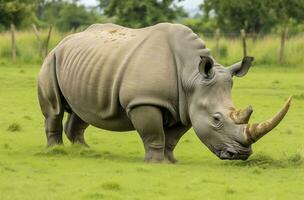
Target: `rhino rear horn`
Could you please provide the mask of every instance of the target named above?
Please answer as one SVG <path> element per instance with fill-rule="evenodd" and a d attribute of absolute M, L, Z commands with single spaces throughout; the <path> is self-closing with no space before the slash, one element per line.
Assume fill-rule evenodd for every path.
<path fill-rule="evenodd" d="M 240 110 L 232 110 L 230 114 L 231 119 L 235 122 L 233 123 L 240 124 L 247 124 L 253 111 L 253 110 L 252 106 L 248 106 L 246 109 Z"/>

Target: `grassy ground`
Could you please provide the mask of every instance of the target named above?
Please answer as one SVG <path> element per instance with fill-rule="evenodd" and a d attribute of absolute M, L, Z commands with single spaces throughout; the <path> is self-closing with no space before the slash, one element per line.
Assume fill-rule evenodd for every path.
<path fill-rule="evenodd" d="M 51 149 L 45 149 L 45 137 L 43 127 L 43 119 L 39 109 L 36 92 L 36 80 L 39 69 L 38 65 L 16 65 L 0 66 L 0 200 L 6 200 L 75 199 L 139 199 L 248 199 L 303 199 L 304 191 L 304 95 L 303 68 L 286 69 L 281 67 L 258 66 L 253 68 L 245 78 L 235 79 L 233 98 L 237 107 L 242 108 L 250 104 L 255 108 L 251 121 L 259 121 L 271 116 L 281 107 L 284 101 L 290 94 L 294 95 L 292 106 L 286 117 L 278 127 L 254 146 L 254 153 L 248 161 L 222 161 L 215 157 L 196 137 L 192 130 L 183 137 L 176 150 L 176 155 L 180 162 L 176 165 L 166 164 L 143 164 L 143 147 L 138 136 L 134 131 L 128 134 L 108 132 L 90 126 L 85 134 L 91 148 L 87 149 L 76 146 L 71 146 L 65 139 L 65 146 Z"/>

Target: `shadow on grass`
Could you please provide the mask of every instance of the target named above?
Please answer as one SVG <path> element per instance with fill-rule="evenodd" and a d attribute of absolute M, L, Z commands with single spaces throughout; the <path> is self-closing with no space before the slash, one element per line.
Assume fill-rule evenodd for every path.
<path fill-rule="evenodd" d="M 35 156 L 50 157 L 56 157 L 77 158 L 91 159 L 110 160 L 115 161 L 130 162 L 142 162 L 143 159 L 140 157 L 138 157 L 131 153 L 123 155 L 124 154 L 115 154 L 109 151 L 98 152 L 90 148 L 84 147 L 80 145 L 73 145 L 68 147 L 62 146 L 57 146 L 46 148 L 34 154 Z"/>
<path fill-rule="evenodd" d="M 101 199 L 105 199 L 105 197 L 102 193 L 98 192 L 95 192 L 84 196 L 84 198 L 82 198 L 87 200 L 89 199 L 92 200 L 90 199 L 94 200 L 97 199 L 95 200 Z"/>
<path fill-rule="evenodd" d="M 303 100 L 304 98 L 304 93 L 299 93 L 301 94 L 296 94 L 292 97 L 295 99 L 299 100 Z"/>
<path fill-rule="evenodd" d="M 50 157 L 67 158 L 72 159 L 74 158 L 104 160 L 123 162 L 142 163 L 144 162 L 140 154 L 125 153 L 117 154 L 113 153 L 109 151 L 105 151 L 99 152 L 95 150 L 78 145 L 73 145 L 68 147 L 62 146 L 57 146 L 49 148 L 46 148 L 34 154 L 35 156 Z M 260 168 L 258 169 L 277 168 L 286 168 L 299 167 L 304 166 L 304 151 L 300 151 L 293 154 L 287 155 L 279 159 L 276 159 L 266 154 L 260 153 L 255 154 L 251 156 L 248 160 L 244 161 L 221 161 L 222 165 L 230 166 L 243 167 L 248 167 L 253 169 Z M 212 162 L 208 159 L 198 161 L 196 160 L 190 160 L 178 163 L 177 165 L 208 165 L 221 166 L 216 162 Z M 144 168 L 140 168 L 136 170 L 140 172 L 146 172 L 150 170 L 145 168 Z"/>
<path fill-rule="evenodd" d="M 106 190 L 110 190 L 115 191 L 121 190 L 121 187 L 119 183 L 112 181 L 110 182 L 106 182 L 102 184 L 102 188 Z"/>
<path fill-rule="evenodd" d="M 275 159 L 268 155 L 264 154 L 256 154 L 252 156 L 252 157 L 245 161 L 228 161 L 223 164 L 225 165 L 237 166 L 242 167 L 254 167 L 252 168 L 258 167 L 263 169 L 272 168 L 286 168 L 304 166 L 304 154 L 300 152 L 285 157 L 281 159 Z"/>
<path fill-rule="evenodd" d="M 8 126 L 7 131 L 12 132 L 17 132 L 21 131 L 21 125 L 19 123 L 15 122 L 13 123 L 12 123 Z"/>

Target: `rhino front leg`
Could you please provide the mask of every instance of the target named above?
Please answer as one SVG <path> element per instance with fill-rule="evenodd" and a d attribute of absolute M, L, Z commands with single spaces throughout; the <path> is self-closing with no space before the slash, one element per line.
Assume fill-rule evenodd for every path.
<path fill-rule="evenodd" d="M 174 150 L 176 145 L 180 139 L 190 128 L 189 126 L 185 126 L 179 122 L 173 126 L 165 129 L 165 157 L 168 161 L 172 163 L 176 163 L 177 161 L 173 153 Z"/>
<path fill-rule="evenodd" d="M 81 119 L 74 113 L 73 113 L 69 115 L 66 123 L 64 129 L 65 132 L 67 137 L 70 141 L 73 144 L 77 143 L 83 145 L 87 147 L 89 147 L 84 138 L 84 132 L 85 130 L 89 125 Z"/>
<path fill-rule="evenodd" d="M 162 113 L 160 109 L 156 107 L 152 106 L 140 106 L 133 108 L 130 112 L 130 117 L 134 127 L 138 132 L 143 142 L 145 150 L 145 162 L 151 162 L 158 163 L 164 160 L 165 136 L 163 128 L 163 124 Z"/>

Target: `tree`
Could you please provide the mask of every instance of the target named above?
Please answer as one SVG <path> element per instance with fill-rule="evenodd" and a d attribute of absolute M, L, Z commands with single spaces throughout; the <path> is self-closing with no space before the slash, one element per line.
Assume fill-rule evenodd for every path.
<path fill-rule="evenodd" d="M 182 8 L 176 5 L 173 0 L 123 0 L 125 1 L 117 0 L 99 0 L 100 4 L 100 8 L 104 11 L 104 14 L 110 17 L 116 17 L 116 23 L 127 26 L 132 27 L 143 27 L 155 24 L 156 23 L 163 22 L 172 21 L 176 19 L 181 16 L 186 16 L 186 15 Z"/>
<path fill-rule="evenodd" d="M 261 33 L 266 33 L 270 31 L 274 26 L 286 23 L 291 19 L 303 20 L 304 11 L 304 0 L 275 0 L 277 1 L 269 0 L 248 0 L 244 1 L 240 0 L 227 0 L 223 1 L 217 0 L 205 0 L 201 6 L 204 14 L 208 17 L 213 17 L 216 19 L 218 26 L 222 29 L 227 32 L 233 32 L 238 33 L 240 29 L 245 28 L 246 32 L 257 34 L 263 32 Z"/>
<path fill-rule="evenodd" d="M 289 20 L 295 20 L 299 22 L 302 22 L 304 19 L 304 11 L 303 13 L 304 7 L 304 0 L 291 0 L 293 1 L 287 0 L 277 0 L 277 4 L 276 2 L 277 8 L 277 16 L 282 22 L 283 23 L 288 23 Z"/>
<path fill-rule="evenodd" d="M 58 19 L 56 24 L 59 29 L 65 31 L 73 29 L 76 29 L 81 26 L 87 26 L 93 23 L 96 23 L 100 21 L 100 18 L 98 14 L 93 10 L 89 11 L 83 6 L 79 6 L 75 3 L 71 3 L 73 4 L 66 4 L 61 10 L 59 14 L 59 19 Z"/>
<path fill-rule="evenodd" d="M 22 25 L 25 21 L 29 20 L 33 17 L 32 12 L 33 14 L 33 5 L 34 5 L 31 0 L 0 0 L 0 26 L 3 26 L 4 28 L 8 28 L 12 22 L 14 24 L 18 27 L 22 26 Z"/>
<path fill-rule="evenodd" d="M 41 26 L 47 26 L 51 24 L 54 25 L 56 25 L 58 20 L 59 20 L 59 16 L 61 11 L 67 4 L 68 3 L 61 0 L 54 0 L 50 1 L 44 0 L 37 0 L 36 5 L 36 15 L 40 21 L 41 23 L 38 24 Z"/>
<path fill-rule="evenodd" d="M 209 36 L 213 35 L 214 31 L 217 28 L 215 19 L 207 19 L 206 17 L 202 16 L 198 16 L 194 17 L 181 19 L 181 23 L 187 26 L 192 29 L 195 33 L 201 33 L 205 36 Z"/>
<path fill-rule="evenodd" d="M 66 31 L 79 28 L 81 26 L 86 26 L 95 23 L 100 22 L 101 18 L 99 14 L 96 10 L 92 9 L 89 10 L 82 5 L 77 5 L 77 1 L 57 0 L 48 1 L 46 0 L 37 0 L 36 9 L 36 14 L 43 24 L 39 25 L 47 25 L 51 24 L 55 25 L 58 29 L 62 31 Z"/>

